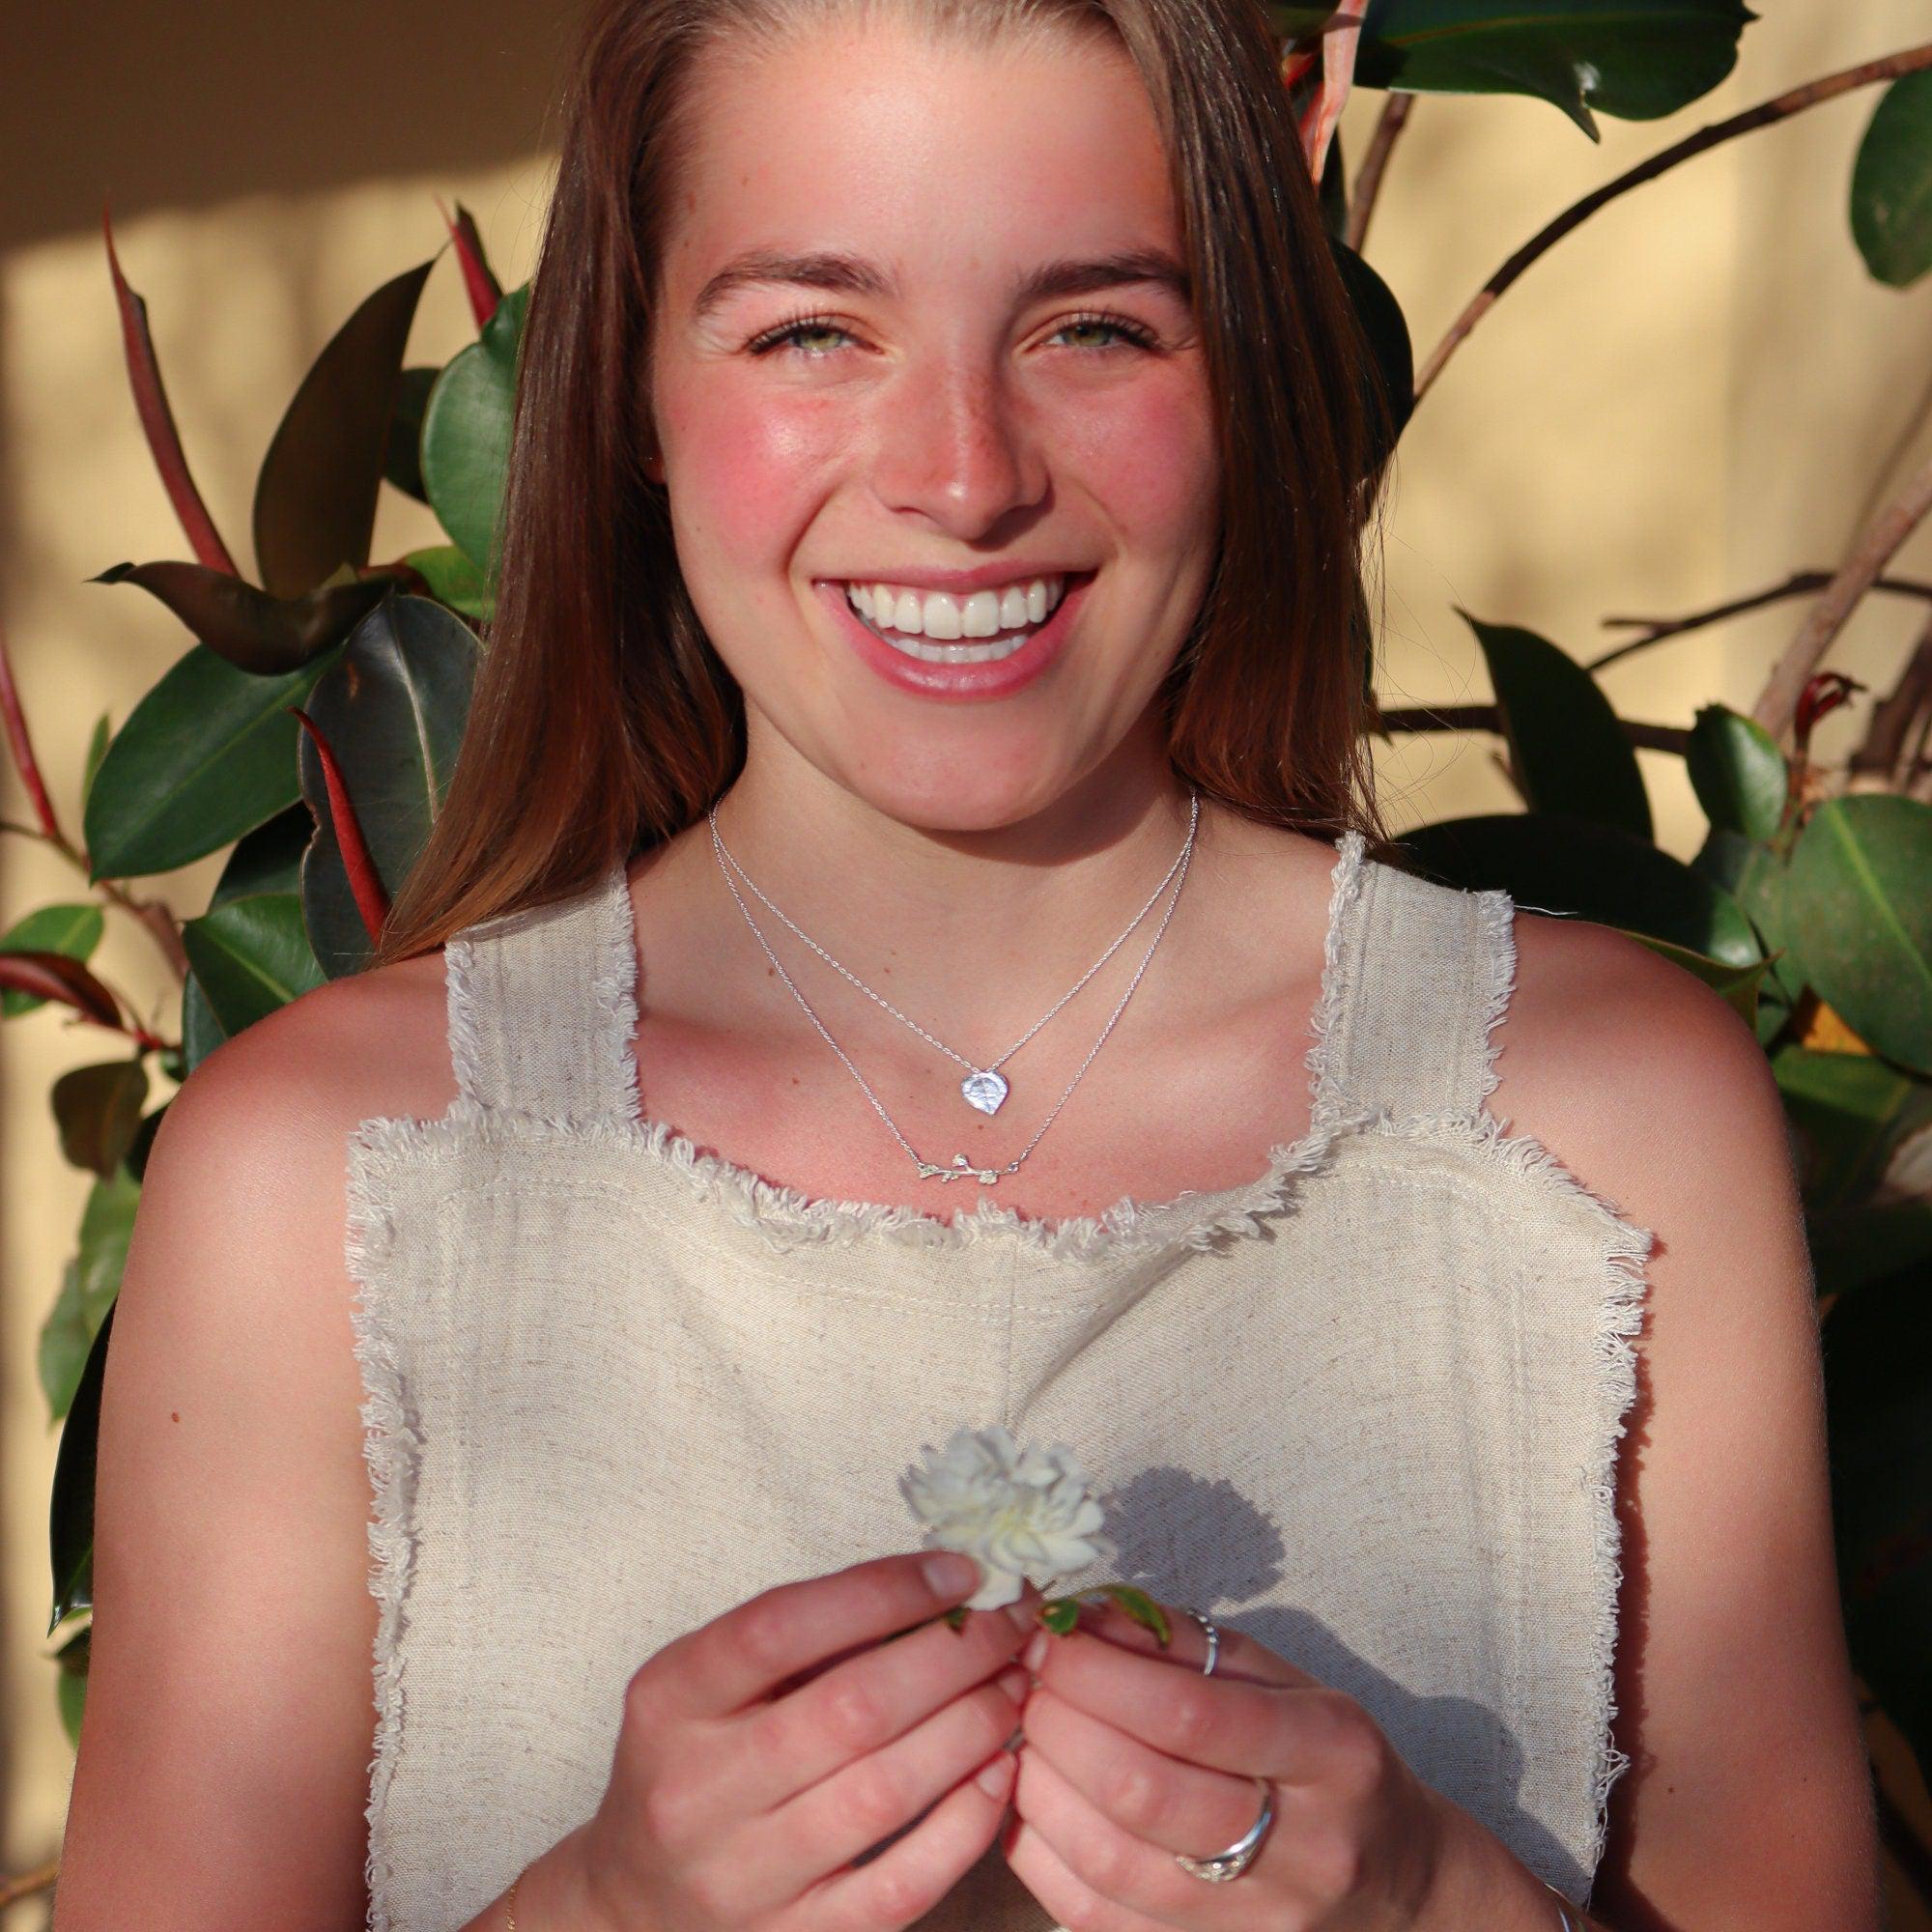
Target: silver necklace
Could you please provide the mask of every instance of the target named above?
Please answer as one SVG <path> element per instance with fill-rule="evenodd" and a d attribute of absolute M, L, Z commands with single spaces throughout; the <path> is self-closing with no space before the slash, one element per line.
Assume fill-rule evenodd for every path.
<path fill-rule="evenodd" d="M 1173 894 L 1139 966 L 1090 1051 L 1033 1137 L 1013 1159 L 1002 1166 L 981 1168 L 972 1164 L 963 1152 L 955 1153 L 950 1166 L 926 1161 L 905 1137 L 865 1077 L 831 1034 L 777 956 L 745 901 L 720 851 L 721 871 L 750 928 L 777 974 L 814 1027 L 856 1080 L 871 1105 L 917 1168 L 919 1176 L 948 1182 L 972 1176 L 983 1186 L 995 1185 L 1002 1177 L 1016 1172 L 1053 1122 L 1117 1024 L 1145 973 L 1172 917 L 1183 888 L 1199 814 L 1199 793 L 1193 794 L 1188 838 L 1169 875 L 1174 879 Z M 713 823 L 714 843 L 721 845 Z"/>
<path fill-rule="evenodd" d="M 956 1051 L 899 1009 L 819 945 L 760 890 L 724 844 L 716 821 L 716 806 L 708 813 L 712 841 L 721 866 L 735 873 L 747 889 L 808 947 L 870 1000 L 944 1054 L 968 1069 L 959 1091 L 969 1105 L 990 1116 L 996 1114 L 1010 1093 L 1009 1083 L 998 1070 L 1054 1018 L 1090 981 L 1141 924 L 1189 856 L 1199 814 L 1199 792 L 1191 792 L 1190 829 L 1182 849 L 1135 916 L 1073 986 L 1000 1056 L 981 1065 Z"/>

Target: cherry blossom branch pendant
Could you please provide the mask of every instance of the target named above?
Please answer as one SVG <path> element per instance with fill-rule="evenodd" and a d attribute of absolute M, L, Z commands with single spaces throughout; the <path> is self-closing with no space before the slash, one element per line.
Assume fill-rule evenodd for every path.
<path fill-rule="evenodd" d="M 1009 1082 L 994 1069 L 975 1069 L 960 1083 L 960 1092 L 969 1105 L 989 1116 L 996 1113 L 1009 1095 Z"/>
<path fill-rule="evenodd" d="M 918 1173 L 921 1178 L 934 1178 L 946 1183 L 972 1175 L 982 1185 L 990 1186 L 997 1183 L 1003 1171 L 997 1168 L 980 1169 L 972 1166 L 962 1151 L 955 1154 L 951 1168 L 923 1161 L 918 1162 Z"/>

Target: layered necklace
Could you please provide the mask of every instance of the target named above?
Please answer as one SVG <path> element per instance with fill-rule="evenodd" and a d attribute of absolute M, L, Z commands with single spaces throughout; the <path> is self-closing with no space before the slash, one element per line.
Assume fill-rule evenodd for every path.
<path fill-rule="evenodd" d="M 1018 1170 L 1049 1127 L 1110 1036 L 1143 978 L 1178 904 L 1194 845 L 1200 811 L 1199 791 L 1190 790 L 1190 822 L 1183 845 L 1159 884 L 1126 926 L 1066 993 L 997 1059 L 981 1064 L 963 1055 L 897 1009 L 810 936 L 757 887 L 724 844 L 714 807 L 708 815 L 713 847 L 725 883 L 762 951 L 810 1021 L 854 1077 L 873 1108 L 923 1177 L 946 1182 L 970 1176 L 987 1187 Z M 856 988 L 928 1043 L 968 1070 L 958 1089 L 967 1104 L 989 1116 L 997 1112 L 1011 1090 L 999 1068 L 1025 1045 L 1086 986 L 1145 920 L 1171 884 L 1171 896 L 1136 971 L 1091 1049 L 1032 1139 L 1011 1161 L 997 1167 L 977 1167 L 961 1152 L 948 1166 L 925 1160 L 909 1142 L 867 1080 L 830 1032 L 773 951 L 739 889 L 739 880 L 774 916 Z"/>

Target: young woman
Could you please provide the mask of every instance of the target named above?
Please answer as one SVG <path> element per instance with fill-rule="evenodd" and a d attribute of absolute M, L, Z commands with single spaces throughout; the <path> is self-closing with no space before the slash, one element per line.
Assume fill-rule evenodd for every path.
<path fill-rule="evenodd" d="M 1832 1574 L 1811 1289 L 1776 1095 L 1748 1031 L 1690 979 L 1608 931 L 1420 881 L 1378 847 L 1363 760 L 1361 545 L 1374 491 L 1360 360 L 1259 8 L 1248 0 L 604 0 L 588 26 L 527 324 L 497 616 L 454 788 L 375 966 L 250 1028 L 187 1081 L 153 1151 L 105 1386 L 93 1680 L 57 1909 L 59 1932 L 194 1927 L 439 1932 L 1512 1932 L 1859 1928 L 1875 1923 L 1869 1799 Z M 1118 1561 L 1174 1612 L 1168 1650 L 1116 1612 L 1023 1653 L 1037 1595 L 946 1625 L 976 1580 L 926 1568 L 895 1484 L 928 1442 L 993 1423 L 1075 1449 L 1101 1487 Z"/>

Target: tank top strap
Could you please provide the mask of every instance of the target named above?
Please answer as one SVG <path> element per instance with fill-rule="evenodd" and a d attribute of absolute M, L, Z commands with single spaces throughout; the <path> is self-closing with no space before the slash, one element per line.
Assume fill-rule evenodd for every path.
<path fill-rule="evenodd" d="M 1331 924 L 1326 1023 L 1319 1044 L 1318 1110 L 1326 1117 L 1365 1109 L 1399 1117 L 1473 1117 L 1496 1085 L 1494 1030 L 1506 1009 L 1515 976 L 1514 902 L 1505 891 L 1468 892 L 1435 883 L 1366 855 L 1360 834 L 1349 833 L 1342 839 Z"/>
<path fill-rule="evenodd" d="M 635 1120 L 639 1096 L 633 1041 L 637 1024 L 635 937 L 625 861 L 612 859 L 590 885 L 557 899 L 479 921 L 449 939 L 444 947 L 447 1023 L 451 1060 L 462 1101 L 473 1109 L 527 1113 L 553 1121 Z"/>

